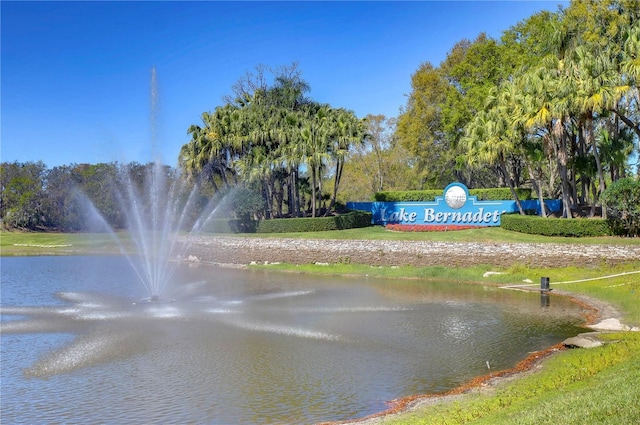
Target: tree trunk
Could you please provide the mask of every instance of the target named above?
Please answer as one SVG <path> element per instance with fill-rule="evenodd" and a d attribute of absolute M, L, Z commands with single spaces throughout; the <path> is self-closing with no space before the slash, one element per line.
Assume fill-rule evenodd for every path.
<path fill-rule="evenodd" d="M 533 188 L 538 198 L 540 204 L 541 216 L 545 218 L 547 217 L 546 208 L 544 201 L 544 198 L 541 186 L 537 181 L 532 167 L 528 160 L 526 162 L 526 166 L 530 177 L 530 181 Z"/>
<path fill-rule="evenodd" d="M 635 123 L 629 118 L 623 114 L 616 108 L 612 109 L 612 111 L 629 127 L 640 137 L 640 123 Z"/>
<path fill-rule="evenodd" d="M 317 199 L 316 186 L 316 181 L 317 177 L 316 168 L 314 164 L 312 167 L 311 165 L 312 173 L 312 188 L 311 186 L 312 194 L 311 205 L 312 217 L 316 217 L 316 203 Z"/>
<path fill-rule="evenodd" d="M 294 207 L 295 217 L 299 217 L 301 213 L 301 196 L 299 186 L 299 171 L 297 167 L 293 173 L 293 179 L 294 203 Z"/>
<path fill-rule="evenodd" d="M 325 213 L 325 216 L 328 216 L 330 212 L 334 209 L 336 202 L 338 189 L 341 179 L 344 164 L 345 163 L 338 158 L 336 165 L 336 170 L 335 174 L 333 191 L 329 207 Z"/>
<path fill-rule="evenodd" d="M 271 219 L 272 207 L 271 197 L 269 192 L 269 186 L 268 182 L 263 180 L 262 189 L 263 194 L 263 198 L 265 202 L 265 218 L 267 219 Z"/>
<path fill-rule="evenodd" d="M 298 217 L 297 202 L 297 195 L 295 174 L 295 170 L 291 170 L 289 173 L 288 192 L 288 214 L 292 217 Z"/>
<path fill-rule="evenodd" d="M 283 212 L 284 192 L 285 188 L 282 180 L 278 180 L 280 183 L 277 189 L 274 194 L 276 199 L 276 209 L 277 217 L 280 218 L 283 216 Z M 274 189 L 275 187 L 275 182 L 274 180 Z"/>
<path fill-rule="evenodd" d="M 552 144 L 554 148 L 558 164 L 560 175 L 562 192 L 563 214 L 564 218 L 572 218 L 569 181 L 568 182 L 567 155 L 566 136 L 564 130 L 562 120 L 556 120 L 553 126 L 552 136 L 554 140 Z"/>
<path fill-rule="evenodd" d="M 509 188 L 518 208 L 520 215 L 526 215 L 523 209 L 514 187 L 513 180 L 508 174 L 508 169 L 503 154 L 500 154 L 499 160 L 502 171 L 504 173 L 505 179 L 508 183 Z"/>
<path fill-rule="evenodd" d="M 564 218 L 572 218 L 572 213 L 571 211 L 572 207 L 570 199 L 570 190 L 568 178 L 566 153 L 561 148 L 560 150 L 558 158 L 560 172 L 562 193 L 563 213 Z"/>
<path fill-rule="evenodd" d="M 587 141 L 591 144 L 596 163 L 597 170 L 598 176 L 598 196 L 594 198 L 593 202 L 596 203 L 600 195 L 605 189 L 604 174 L 600 156 L 598 152 L 596 139 L 593 133 L 593 120 L 590 116 L 585 123 L 586 127 L 586 135 Z"/>

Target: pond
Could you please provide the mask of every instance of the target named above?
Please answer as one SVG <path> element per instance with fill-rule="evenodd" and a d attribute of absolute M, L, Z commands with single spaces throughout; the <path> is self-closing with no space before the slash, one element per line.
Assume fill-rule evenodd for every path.
<path fill-rule="evenodd" d="M 481 286 L 415 281 L 327 277 L 203 266 L 179 266 L 169 292 L 158 302 L 140 301 L 144 294 L 125 258 L 120 256 L 2 257 L 1 420 L 13 424 L 61 423 L 72 424 L 97 423 L 307 424 L 360 418 L 386 409 L 390 400 L 411 395 L 446 391 L 484 373 L 512 367 L 531 352 L 545 348 L 580 332 L 581 308 L 561 297 L 553 297 L 548 307 L 541 306 L 540 295 Z"/>

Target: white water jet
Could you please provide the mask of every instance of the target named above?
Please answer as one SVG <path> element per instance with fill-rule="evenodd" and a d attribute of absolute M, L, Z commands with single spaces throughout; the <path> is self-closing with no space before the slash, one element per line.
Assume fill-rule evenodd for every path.
<path fill-rule="evenodd" d="M 171 280 L 180 260 L 185 258 L 191 246 L 191 236 L 202 231 L 214 216 L 221 204 L 216 198 L 211 199 L 206 207 L 200 208 L 197 204 L 197 185 L 189 190 L 185 181 L 178 172 L 169 179 L 167 174 L 170 170 L 159 162 L 155 162 L 152 167 L 147 167 L 147 173 L 144 177 L 144 184 L 141 191 L 131 178 L 129 170 L 125 168 L 120 174 L 116 194 L 121 211 L 126 221 L 126 235 L 108 229 L 110 236 L 117 244 L 121 253 L 125 255 L 147 293 L 149 301 L 157 301 Z M 92 215 L 99 218 L 107 228 L 106 221 L 93 205 L 87 205 Z"/>
<path fill-rule="evenodd" d="M 151 142 L 153 154 L 157 159 L 150 165 L 143 167 L 145 174 L 141 176 L 133 166 L 120 167 L 117 179 L 112 185 L 126 224 L 126 238 L 114 231 L 94 205 L 84 196 L 85 209 L 98 224 L 102 231 L 107 231 L 116 243 L 121 253 L 125 255 L 147 293 L 149 301 L 158 301 L 163 291 L 172 279 L 179 260 L 183 259 L 189 251 L 191 237 L 181 238 L 181 235 L 191 236 L 201 231 L 211 221 L 223 200 L 213 197 L 203 209 L 199 204 L 198 193 L 199 189 L 198 184 L 191 185 L 179 170 L 165 166 L 159 158 L 157 143 L 157 120 L 158 98 L 156 70 L 153 66 L 151 73 L 151 101 L 150 110 Z"/>

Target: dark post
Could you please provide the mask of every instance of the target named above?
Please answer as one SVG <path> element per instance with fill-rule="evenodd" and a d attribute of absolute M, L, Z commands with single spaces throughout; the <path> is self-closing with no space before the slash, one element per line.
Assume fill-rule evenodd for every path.
<path fill-rule="evenodd" d="M 541 291 L 546 292 L 550 291 L 550 282 L 549 277 L 541 277 Z"/>
<path fill-rule="evenodd" d="M 542 308 L 546 308 L 550 306 L 550 293 L 547 291 L 541 291 L 540 294 L 540 300 L 541 306 Z"/>

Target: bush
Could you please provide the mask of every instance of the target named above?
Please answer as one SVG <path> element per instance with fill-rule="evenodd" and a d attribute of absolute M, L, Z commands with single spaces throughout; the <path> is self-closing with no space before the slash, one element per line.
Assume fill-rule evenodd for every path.
<path fill-rule="evenodd" d="M 377 192 L 374 196 L 375 201 L 380 202 L 401 202 L 424 201 L 434 201 L 437 196 L 442 196 L 443 192 L 442 190 L 420 190 L 418 191 L 393 191 Z"/>
<path fill-rule="evenodd" d="M 640 181 L 628 178 L 618 180 L 610 185 L 601 195 L 601 201 L 607 206 L 607 216 L 614 231 L 617 234 L 632 236 L 636 236 L 640 235 Z"/>
<path fill-rule="evenodd" d="M 300 232 L 306 232 L 336 230 L 342 230 L 352 228 L 368 227 L 372 225 L 372 214 L 368 212 L 358 211 L 353 211 L 346 214 L 329 217 L 303 218 L 293 218 L 264 220 L 260 221 L 257 228 L 257 233 L 277 233 Z"/>
<path fill-rule="evenodd" d="M 261 194 L 248 188 L 240 187 L 233 190 L 225 197 L 225 201 L 235 214 L 237 218 L 247 223 L 254 217 L 262 212 L 264 208 L 264 201 Z"/>
<path fill-rule="evenodd" d="M 443 196 L 443 190 L 420 190 L 418 191 L 393 191 L 379 192 L 374 195 L 375 201 L 382 202 L 427 202 L 434 201 L 439 196 Z M 508 200 L 512 199 L 510 188 L 488 188 L 486 189 L 469 189 L 469 195 L 474 196 L 479 200 L 483 201 L 494 200 Z M 533 199 L 531 189 L 524 189 L 518 188 L 516 192 L 520 200 L 526 200 Z"/>
<path fill-rule="evenodd" d="M 554 218 L 545 218 L 536 216 L 513 214 L 503 214 L 501 217 L 501 228 L 507 230 L 530 234 L 537 234 L 547 236 L 580 237 L 596 236 L 606 236 L 612 234 L 609 221 L 602 219 L 576 219 Z"/>
<path fill-rule="evenodd" d="M 219 233 L 255 233 L 259 222 L 255 220 L 227 219 L 214 219 L 209 221 L 203 229 L 204 232 Z"/>
<path fill-rule="evenodd" d="M 204 232 L 219 233 L 277 233 L 322 231 L 333 230 L 342 230 L 352 228 L 368 227 L 372 225 L 372 214 L 368 212 L 358 211 L 352 211 L 342 215 L 328 217 L 306 218 L 291 218 L 264 220 L 258 221 L 254 220 L 236 219 L 219 219 L 211 220 L 203 230 Z"/>

